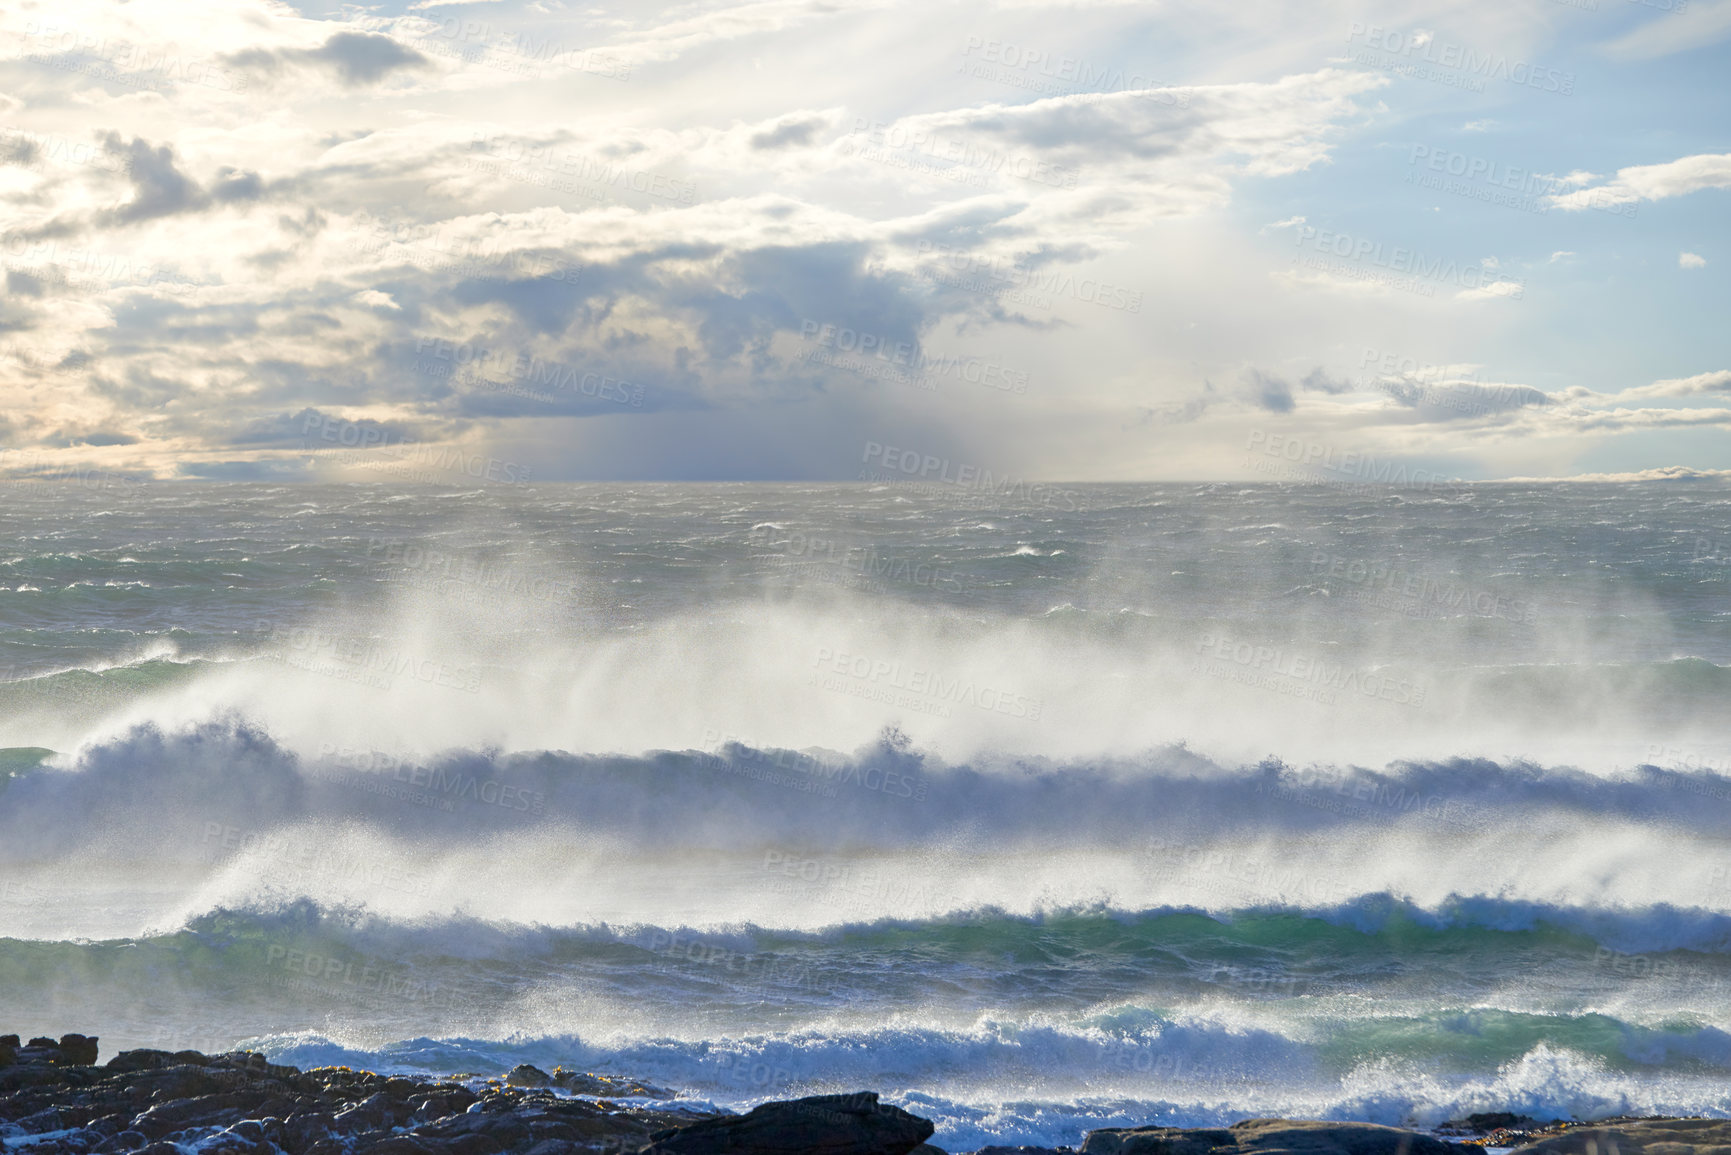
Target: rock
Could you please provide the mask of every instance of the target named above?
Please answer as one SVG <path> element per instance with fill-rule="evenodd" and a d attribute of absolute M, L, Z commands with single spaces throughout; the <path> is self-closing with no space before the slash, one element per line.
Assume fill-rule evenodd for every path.
<path fill-rule="evenodd" d="M 660 1099 L 673 1098 L 673 1092 L 633 1080 L 570 1070 L 561 1066 L 556 1068 L 551 1078 L 553 1083 L 573 1094 L 609 1098 L 624 1098 L 643 1097 Z"/>
<path fill-rule="evenodd" d="M 1538 1121 L 1529 1117 L 1507 1112 L 1473 1113 L 1464 1121 L 1466 1128 L 1473 1132 L 1482 1134 L 1500 1130 L 1506 1130 L 1526 1126 L 1538 1126 Z"/>
<path fill-rule="evenodd" d="M 525 1062 L 513 1068 L 505 1077 L 505 1083 L 509 1086 L 538 1088 L 551 1085 L 553 1079 L 547 1073 Z"/>
<path fill-rule="evenodd" d="M 1026 1146 L 988 1146 L 975 1151 L 970 1155 L 1075 1155 L 1071 1148 L 1045 1148 Z M 916 1149 L 916 1155 L 920 1149 Z M 926 1148 L 932 1150 L 936 1148 Z"/>
<path fill-rule="evenodd" d="M 705 1120 L 668 1132 L 655 1133 L 653 1144 L 640 1155 L 891 1155 L 907 1155 L 934 1133 L 934 1124 L 898 1108 L 880 1104 L 874 1091 L 851 1094 L 806 1097 L 798 1100 L 761 1104 L 746 1115 Z"/>
<path fill-rule="evenodd" d="M 16 1038 L 4 1039 L 19 1060 L 0 1068 L 0 1114 L 9 1137 L 31 1136 L 27 1155 L 248 1155 L 620 1155 L 640 1150 L 654 1134 L 716 1116 L 713 1112 L 565 1097 L 544 1086 L 501 1085 L 497 1079 L 479 1095 L 462 1081 L 387 1076 L 337 1066 L 304 1072 L 249 1051 L 217 1055 L 149 1049 L 125 1051 L 96 1067 L 96 1039 L 68 1034 L 58 1042 L 42 1038 L 15 1047 Z M 628 1080 L 593 1075 L 585 1086 L 623 1098 L 664 1093 Z M 530 1083 L 555 1082 L 555 1077 L 527 1068 Z"/>
<path fill-rule="evenodd" d="M 61 1055 L 59 1062 L 67 1065 L 96 1066 L 98 1055 L 98 1037 L 85 1037 L 80 1034 L 66 1034 L 61 1037 L 58 1044 Z"/>
<path fill-rule="evenodd" d="M 1635 1155 L 1645 1151 L 1655 1155 L 1706 1155 L 1708 1148 L 1731 1148 L 1731 1119 L 1643 1119 L 1617 1123 L 1575 1126 L 1517 1148 L 1521 1155 Z"/>
<path fill-rule="evenodd" d="M 1483 1149 L 1474 1144 L 1458 1144 L 1400 1129 L 1371 1124 L 1251 1118 L 1224 1129 L 1188 1129 L 1157 1126 L 1099 1130 L 1088 1133 L 1081 1151 L 1085 1155 L 1304 1155 L 1483 1155 Z"/>

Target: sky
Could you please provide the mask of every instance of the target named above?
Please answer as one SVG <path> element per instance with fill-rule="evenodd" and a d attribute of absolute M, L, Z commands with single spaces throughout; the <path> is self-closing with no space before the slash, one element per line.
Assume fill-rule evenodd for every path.
<path fill-rule="evenodd" d="M 581 5 L 545 0 L 359 7 L 242 0 L 23 0 L 0 9 L 0 477 L 473 482 L 928 479 L 1394 481 L 1712 476 L 1731 467 L 1731 0 L 1512 0 L 1508 3 L 887 1 Z"/>

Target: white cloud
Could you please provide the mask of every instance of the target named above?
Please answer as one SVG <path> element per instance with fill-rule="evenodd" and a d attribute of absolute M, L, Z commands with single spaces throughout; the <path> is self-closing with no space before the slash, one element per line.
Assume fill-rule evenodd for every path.
<path fill-rule="evenodd" d="M 1683 252 L 1679 254 L 1678 263 L 1680 268 L 1690 269 L 1706 267 L 1707 261 L 1701 256 L 1691 252 Z"/>
<path fill-rule="evenodd" d="M 1731 188 L 1731 154 L 1700 154 L 1661 164 L 1623 168 L 1606 184 L 1551 196 L 1548 201 L 1555 206 L 1570 211 L 1611 207 L 1646 200 L 1657 200 L 1680 196 L 1706 189 Z"/>
<path fill-rule="evenodd" d="M 1647 60 L 1714 45 L 1731 36 L 1731 0 L 1690 0 L 1688 4 L 1676 3 L 1673 9 L 1655 11 L 1647 20 L 1632 31 L 1605 45 L 1606 53 L 1616 59 Z"/>

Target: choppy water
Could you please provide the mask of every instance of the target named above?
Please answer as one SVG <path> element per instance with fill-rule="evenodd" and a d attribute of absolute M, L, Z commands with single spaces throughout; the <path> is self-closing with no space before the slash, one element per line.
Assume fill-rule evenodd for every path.
<path fill-rule="evenodd" d="M 1731 487 L 1695 484 L 1480 486 L 1442 493 L 1266 486 L 1096 486 L 980 494 L 949 486 L 499 486 L 479 490 L 189 485 L 3 486 L 0 514 L 0 1013 L 6 1030 L 100 1033 L 105 1045 L 258 1045 L 285 1062 L 493 1072 L 523 1060 L 618 1071 L 733 1106 L 810 1090 L 873 1088 L 940 1121 L 937 1143 L 1076 1142 L 1085 1126 L 1287 1113 L 1427 1124 L 1474 1111 L 1731 1113 Z"/>

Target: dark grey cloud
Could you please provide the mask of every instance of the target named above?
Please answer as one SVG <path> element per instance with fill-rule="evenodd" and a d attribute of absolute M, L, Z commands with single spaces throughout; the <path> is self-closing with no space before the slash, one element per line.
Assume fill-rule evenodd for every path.
<path fill-rule="evenodd" d="M 1320 365 L 1302 378 L 1299 383 L 1302 389 L 1309 391 L 1316 391 L 1334 395 L 1355 391 L 1359 386 L 1348 380 L 1331 378 Z"/>
<path fill-rule="evenodd" d="M 281 74 L 286 67 L 313 66 L 332 73 L 344 86 L 354 88 L 376 84 L 396 72 L 420 69 L 431 65 L 427 57 L 383 34 L 354 31 L 333 33 L 320 47 L 313 49 L 249 49 L 226 56 L 226 62 L 254 77 L 267 78 Z"/>
<path fill-rule="evenodd" d="M 1254 403 L 1271 412 L 1283 413 L 1292 411 L 1295 406 L 1291 385 L 1280 378 L 1253 369 L 1246 372 L 1244 379 L 1248 398 Z"/>
<path fill-rule="evenodd" d="M 140 136 L 125 141 L 117 132 L 107 132 L 101 135 L 104 152 L 118 161 L 134 187 L 131 200 L 95 215 L 94 222 L 103 226 L 124 226 L 205 209 L 214 204 L 237 204 L 259 200 L 268 190 L 258 174 L 227 167 L 220 168 L 208 189 L 180 169 L 172 145 L 153 146 Z M 56 223 L 76 230 L 77 224 L 69 219 Z"/>
<path fill-rule="evenodd" d="M 140 137 L 124 142 L 119 134 L 111 132 L 103 135 L 104 151 L 123 162 L 134 189 L 133 200 L 101 215 L 106 222 L 127 224 L 150 220 L 200 207 L 207 201 L 198 184 L 179 171 L 172 146 L 164 145 L 154 148 Z"/>
<path fill-rule="evenodd" d="M 1442 421 L 1489 416 L 1531 406 L 1543 406 L 1552 403 L 1543 392 L 1532 387 L 1515 385 L 1483 385 L 1466 382 L 1426 383 L 1414 381 L 1389 381 L 1378 386 L 1396 401 L 1413 409 L 1427 420 Z"/>
<path fill-rule="evenodd" d="M 399 422 L 382 422 L 371 419 L 343 419 L 309 406 L 293 413 L 276 413 L 252 418 L 226 440 L 232 445 L 251 445 L 263 447 L 294 447 L 340 444 L 345 436 L 357 446 L 364 440 L 369 445 L 398 444 L 418 439 L 415 427 Z M 332 435 L 328 440 L 323 435 L 328 429 Z"/>
<path fill-rule="evenodd" d="M 66 448 L 82 446 L 101 447 L 130 445 L 137 444 L 140 440 L 137 436 L 123 432 L 111 430 L 99 430 L 75 433 L 62 430 L 51 435 L 44 443 L 55 447 Z"/>
<path fill-rule="evenodd" d="M 791 147 L 808 147 L 817 134 L 828 128 L 830 122 L 826 116 L 802 114 L 783 118 L 772 128 L 755 133 L 748 139 L 752 148 L 758 150 L 775 150 Z"/>

